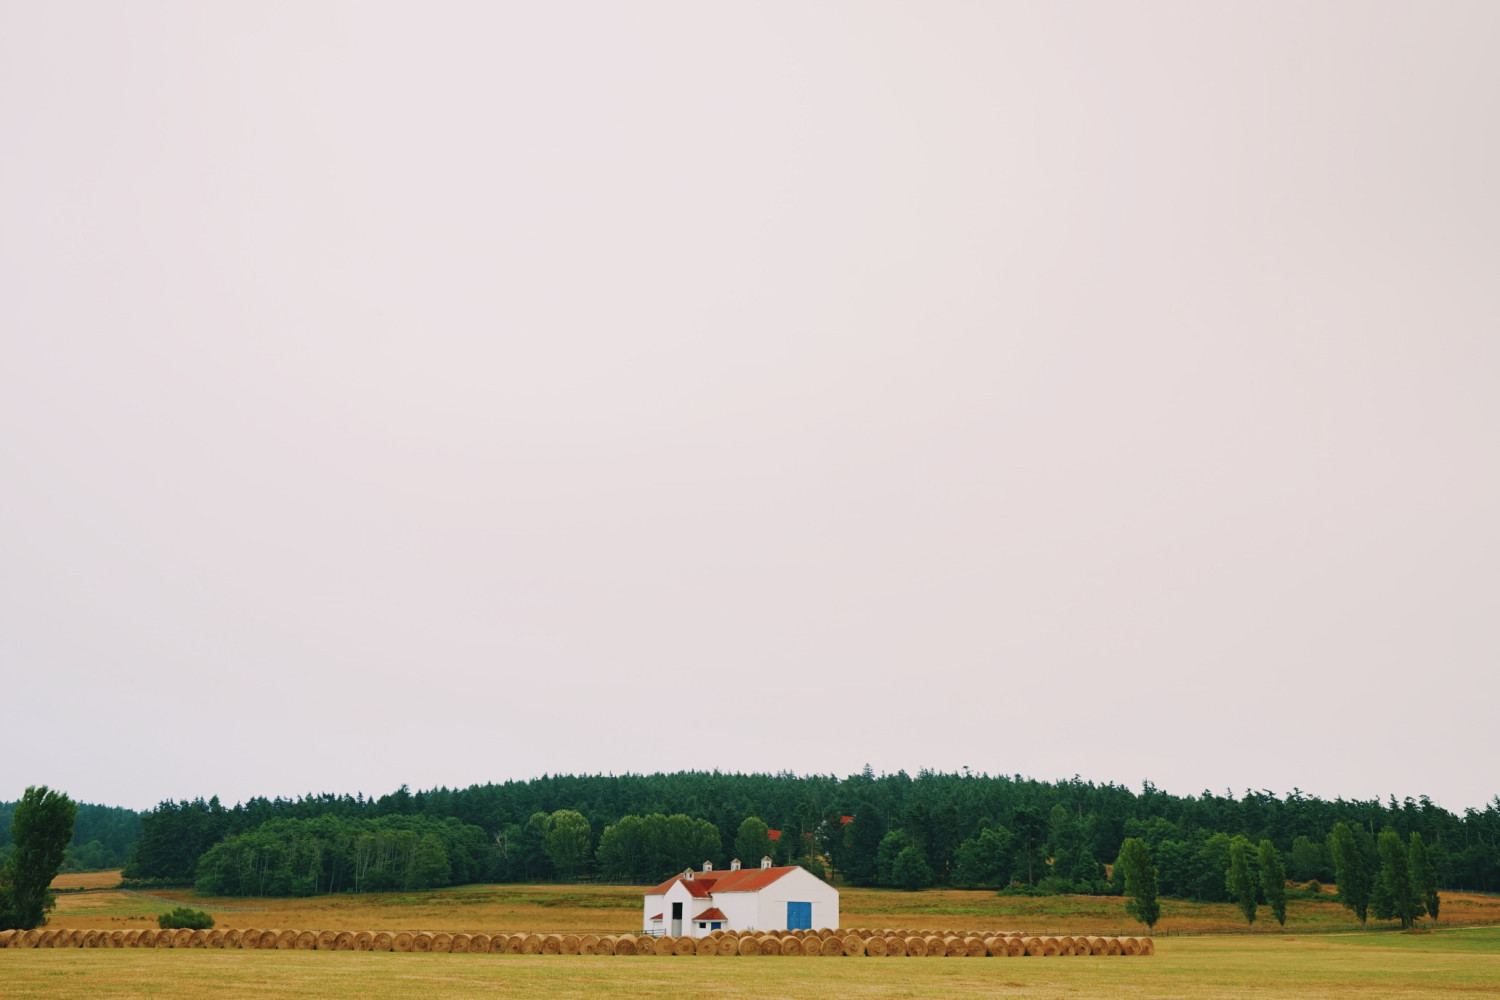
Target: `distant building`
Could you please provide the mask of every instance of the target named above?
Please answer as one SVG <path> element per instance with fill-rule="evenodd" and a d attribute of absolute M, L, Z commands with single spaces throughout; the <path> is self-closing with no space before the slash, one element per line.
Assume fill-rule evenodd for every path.
<path fill-rule="evenodd" d="M 770 858 L 763 858 L 758 869 L 742 869 L 738 860 L 732 862 L 727 872 L 716 872 L 706 861 L 701 872 L 686 871 L 649 890 L 644 897 L 643 930 L 646 934 L 697 937 L 705 936 L 716 930 L 763 930 L 833 928 L 839 927 L 839 895 L 837 890 L 801 867 L 773 867 Z"/>

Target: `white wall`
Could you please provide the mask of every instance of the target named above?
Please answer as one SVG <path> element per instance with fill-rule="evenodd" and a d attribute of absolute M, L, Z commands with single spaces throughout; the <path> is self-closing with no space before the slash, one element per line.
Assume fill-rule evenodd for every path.
<path fill-rule="evenodd" d="M 757 913 L 755 917 L 757 929 L 786 929 L 786 905 L 788 901 L 811 902 L 811 928 L 839 928 L 839 895 L 836 889 L 802 869 L 798 868 L 783 876 L 756 894 Z"/>
<path fill-rule="evenodd" d="M 657 927 L 667 928 L 670 916 L 663 894 L 652 895 L 648 894 L 644 898 L 644 902 L 642 914 L 642 928 L 648 932 Z M 664 916 L 660 924 L 655 924 L 650 918 L 660 912 Z"/>

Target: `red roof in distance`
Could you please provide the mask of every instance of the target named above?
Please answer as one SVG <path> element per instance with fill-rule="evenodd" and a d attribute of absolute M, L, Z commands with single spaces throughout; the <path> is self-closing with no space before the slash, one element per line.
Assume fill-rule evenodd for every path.
<path fill-rule="evenodd" d="M 774 842 L 779 841 L 781 837 L 781 830 L 768 829 L 768 839 Z"/>
<path fill-rule="evenodd" d="M 647 891 L 646 896 L 663 894 L 670 890 L 673 884 L 680 881 L 686 886 L 691 896 L 698 898 L 707 898 L 711 892 L 731 892 L 756 891 L 772 883 L 787 873 L 797 870 L 795 865 L 762 869 L 758 868 L 733 871 L 708 873 L 689 881 L 679 874 Z"/>
<path fill-rule="evenodd" d="M 709 908 L 691 919 L 695 921 L 725 921 L 727 919 L 720 909 L 716 908 Z"/>

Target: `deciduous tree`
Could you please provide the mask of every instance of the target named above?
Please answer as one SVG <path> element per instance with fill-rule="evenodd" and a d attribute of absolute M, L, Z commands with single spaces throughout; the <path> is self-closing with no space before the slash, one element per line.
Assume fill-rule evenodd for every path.
<path fill-rule="evenodd" d="M 1440 902 L 1437 886 L 1435 870 L 1429 859 L 1422 836 L 1419 832 L 1413 831 L 1410 836 L 1409 856 L 1412 882 L 1428 915 L 1435 921 L 1438 917 Z"/>
<path fill-rule="evenodd" d="M 1408 845 L 1403 844 L 1399 834 L 1392 830 L 1385 830 L 1378 836 L 1377 845 L 1381 862 L 1377 899 L 1377 916 L 1383 919 L 1398 919 L 1403 930 L 1412 928 L 1418 913 L 1426 907 L 1414 887 L 1409 861 Z"/>
<path fill-rule="evenodd" d="M 1341 904 L 1353 912 L 1361 924 L 1366 922 L 1370 896 L 1370 877 L 1365 867 L 1363 854 L 1352 831 L 1347 824 L 1341 822 L 1335 824 L 1328 838 L 1329 849 L 1334 861 L 1339 900 Z"/>
<path fill-rule="evenodd" d="M 592 830 L 586 818 L 576 810 L 557 810 L 548 817 L 544 846 L 545 852 L 559 876 L 565 879 L 575 877 L 587 860 L 591 848 Z"/>
<path fill-rule="evenodd" d="M 1157 897 L 1157 870 L 1152 860 L 1150 850 L 1145 841 L 1139 838 L 1126 838 L 1116 864 L 1118 870 L 1123 872 L 1123 883 L 1127 912 L 1147 926 L 1149 933 L 1160 918 L 1160 906 Z"/>
<path fill-rule="evenodd" d="M 29 786 L 15 808 L 11 825 L 13 849 L 0 870 L 0 929 L 29 929 L 42 925 L 54 902 L 49 887 L 64 859 L 66 850 L 71 840 L 78 807 L 68 796 L 44 786 Z"/>
<path fill-rule="evenodd" d="M 1236 837 L 1230 847 L 1230 863 L 1226 875 L 1226 889 L 1250 925 L 1255 922 L 1257 909 L 1257 894 L 1256 887 L 1250 873 L 1247 855 L 1248 841 Z"/>
<path fill-rule="evenodd" d="M 1258 848 L 1261 883 L 1267 903 L 1271 908 L 1274 916 L 1280 926 L 1285 927 L 1287 906 L 1286 873 L 1281 859 L 1271 840 L 1262 840 Z"/>
<path fill-rule="evenodd" d="M 770 856 L 772 847 L 767 824 L 755 815 L 744 819 L 739 826 L 734 841 L 734 850 L 741 863 L 747 867 L 754 867 L 758 865 L 762 857 Z"/>

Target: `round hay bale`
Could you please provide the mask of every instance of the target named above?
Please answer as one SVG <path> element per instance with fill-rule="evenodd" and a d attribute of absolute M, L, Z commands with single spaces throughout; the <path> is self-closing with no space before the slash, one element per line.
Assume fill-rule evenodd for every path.
<path fill-rule="evenodd" d="M 926 956 L 926 939 L 917 935 L 908 936 L 904 941 L 904 954 L 908 957 L 921 958 Z"/>
<path fill-rule="evenodd" d="M 687 936 L 683 936 L 675 939 L 673 947 L 673 955 L 681 957 L 696 955 L 697 943 L 695 939 Z"/>
<path fill-rule="evenodd" d="M 716 940 L 716 954 L 725 957 L 736 956 L 740 954 L 740 939 L 734 934 L 725 934 Z"/>
<path fill-rule="evenodd" d="M 163 948 L 170 948 L 172 940 L 176 932 L 172 929 L 160 929 L 154 932 L 155 945 L 158 949 Z"/>
<path fill-rule="evenodd" d="M 1134 937 L 1126 937 L 1121 941 L 1124 952 L 1127 956 L 1136 956 L 1140 955 L 1140 943 L 1138 938 Z"/>
<path fill-rule="evenodd" d="M 333 950 L 340 951 L 351 951 L 355 950 L 355 933 L 351 931 L 345 931 L 334 934 Z M 321 936 L 320 938 L 320 950 L 321 948 Z"/>
<path fill-rule="evenodd" d="M 864 939 L 856 933 L 849 933 L 842 940 L 842 954 L 847 957 L 863 957 L 866 953 L 866 947 Z"/>
<path fill-rule="evenodd" d="M 39 948 L 46 948 L 51 946 L 57 935 L 57 931 L 54 927 L 53 929 L 42 929 L 34 940 L 34 947 Z"/>
<path fill-rule="evenodd" d="M 967 947 L 968 956 L 977 958 L 980 957 L 986 957 L 989 953 L 988 946 L 984 938 L 977 935 L 969 935 L 963 939 L 964 943 Z"/>
<path fill-rule="evenodd" d="M 556 933 L 544 936 L 541 943 L 540 953 L 546 955 L 557 955 L 561 953 L 561 935 Z"/>
<path fill-rule="evenodd" d="M 761 952 L 760 943 L 754 936 L 746 936 L 739 939 L 739 953 L 743 956 L 758 956 Z"/>
<path fill-rule="evenodd" d="M 1043 951 L 1043 957 L 1057 957 L 1060 953 L 1060 940 L 1056 937 L 1050 936 L 1042 937 Z"/>
<path fill-rule="evenodd" d="M 795 935 L 788 935 L 782 939 L 781 943 L 783 956 L 804 956 L 805 952 L 803 940 Z"/>
<path fill-rule="evenodd" d="M 595 947 L 595 954 L 602 956 L 612 956 L 616 954 L 616 946 L 618 939 L 616 935 L 602 935 Z"/>
<path fill-rule="evenodd" d="M 1033 936 L 1023 938 L 1023 943 L 1026 955 L 1030 957 L 1042 957 L 1045 953 L 1045 947 L 1041 938 Z"/>
<path fill-rule="evenodd" d="M 596 954 L 597 946 L 599 939 L 597 935 L 590 934 L 586 934 L 580 937 L 579 946 L 579 955 L 592 955 Z M 671 941 L 670 937 L 662 940 Z"/>
<path fill-rule="evenodd" d="M 313 935 L 315 950 L 330 951 L 335 949 L 338 936 L 337 932 L 330 930 L 322 930 Z"/>
<path fill-rule="evenodd" d="M 378 952 L 391 952 L 394 948 L 396 935 L 391 932 L 385 931 L 380 931 L 373 934 L 370 943 L 370 950 Z"/>
<path fill-rule="evenodd" d="M 437 954 L 446 954 L 451 952 L 452 938 L 452 934 L 445 932 L 435 932 L 432 936 L 430 951 Z"/>
<path fill-rule="evenodd" d="M 225 930 L 217 929 L 210 929 L 207 933 L 205 941 L 205 946 L 211 948 L 220 948 L 224 946 L 224 941 L 226 934 Z"/>
<path fill-rule="evenodd" d="M 1074 954 L 1080 956 L 1090 956 L 1093 952 L 1089 939 L 1085 936 L 1077 936 L 1073 938 Z"/>
<path fill-rule="evenodd" d="M 145 929 L 140 932 L 138 937 L 137 946 L 143 948 L 155 948 L 157 945 L 157 936 L 156 931 L 149 929 Z"/>
<path fill-rule="evenodd" d="M 413 951 L 415 946 L 415 935 L 409 932 L 402 931 L 395 934 L 392 940 L 392 951 L 400 953 L 409 953 Z"/>
<path fill-rule="evenodd" d="M 676 939 L 669 935 L 664 935 L 655 939 L 653 946 L 653 951 L 656 956 L 671 956 L 675 954 L 675 949 Z"/>
<path fill-rule="evenodd" d="M 521 953 L 527 955 L 533 955 L 541 953 L 543 939 L 540 934 L 530 933 L 524 936 L 522 940 Z"/>
<path fill-rule="evenodd" d="M 509 954 L 522 954 L 526 935 L 522 933 L 513 933 L 505 936 L 504 947 L 504 953 Z M 493 938 L 491 948 L 492 952 L 496 952 L 497 948 Z"/>
<path fill-rule="evenodd" d="M 124 946 L 124 930 L 114 930 L 109 933 L 110 943 L 110 947 L 116 948 L 120 948 Z"/>
<path fill-rule="evenodd" d="M 1057 954 L 1066 957 L 1075 955 L 1074 944 L 1074 939 L 1070 936 L 1063 935 L 1056 938 L 1057 944 Z"/>
<path fill-rule="evenodd" d="M 871 957 L 880 958 L 887 957 L 888 951 L 886 939 L 878 935 L 874 935 L 864 942 L 864 952 Z"/>
<path fill-rule="evenodd" d="M 1103 956 L 1108 954 L 1107 942 L 1104 938 L 1097 936 L 1091 936 L 1087 938 L 1090 955 Z"/>
<path fill-rule="evenodd" d="M 716 936 L 709 936 L 697 939 L 695 952 L 699 956 L 715 956 L 719 954 L 719 950 L 721 943 L 726 938 L 722 935 Z"/>
<path fill-rule="evenodd" d="M 259 929 L 230 929 L 225 931 L 225 947 L 238 947 L 251 949 L 255 948 L 259 940 Z"/>
<path fill-rule="evenodd" d="M 905 942 L 905 938 L 895 934 L 890 934 L 885 937 L 886 957 L 898 958 L 905 957 L 906 953 Z"/>
<path fill-rule="evenodd" d="M 841 938 L 831 937 L 817 939 L 818 954 L 823 957 L 835 957 L 843 954 L 843 946 Z M 804 948 L 812 943 L 812 941 L 804 942 Z"/>
<path fill-rule="evenodd" d="M 365 930 L 353 934 L 353 950 L 360 951 L 373 951 L 374 935 L 371 931 Z"/>
<path fill-rule="evenodd" d="M 993 936 L 989 936 L 984 939 L 987 954 L 991 957 L 1006 957 L 1005 941 L 1003 937 Z"/>
<path fill-rule="evenodd" d="M 947 957 L 968 957 L 969 952 L 966 943 L 964 939 L 955 935 L 943 936 L 944 949 Z"/>
<path fill-rule="evenodd" d="M 298 932 L 294 930 L 275 930 L 270 947 L 282 950 L 289 950 L 294 948 Z M 262 948 L 266 947 L 265 938 L 263 933 L 262 938 Z"/>
<path fill-rule="evenodd" d="M 80 943 L 80 947 L 97 947 L 97 942 L 100 931 L 95 930 L 84 930 L 82 936 Z"/>
<path fill-rule="evenodd" d="M 625 934 L 618 937 L 615 944 L 615 954 L 622 956 L 635 956 L 637 949 L 637 939 L 635 935 Z"/>
<path fill-rule="evenodd" d="M 55 948 L 68 946 L 70 939 L 70 932 L 64 929 L 50 929 L 45 931 L 39 947 Z"/>
<path fill-rule="evenodd" d="M 464 933 L 456 933 L 451 936 L 449 952 L 455 954 L 465 954 L 469 953 L 471 949 L 472 939 L 471 935 Z"/>
<path fill-rule="evenodd" d="M 1105 940 L 1106 951 L 1104 952 L 1109 956 L 1119 956 L 1124 954 L 1122 943 L 1118 938 L 1111 937 Z"/>
<path fill-rule="evenodd" d="M 415 953 L 430 953 L 432 949 L 433 939 L 433 935 L 429 932 L 419 932 L 413 935 L 411 950 Z"/>
<path fill-rule="evenodd" d="M 136 929 L 128 929 L 123 932 L 124 935 L 122 943 L 122 947 L 131 948 L 139 947 L 140 930 Z"/>
<path fill-rule="evenodd" d="M 309 930 L 304 930 L 297 934 L 294 943 L 295 950 L 314 950 L 318 947 L 319 933 Z"/>
<path fill-rule="evenodd" d="M 926 957 L 946 957 L 947 950 L 942 938 L 934 934 L 923 937 Z"/>
<path fill-rule="evenodd" d="M 1140 954 L 1143 956 L 1149 956 L 1154 955 L 1154 940 L 1150 937 L 1145 937 L 1140 939 L 1141 943 L 1141 950 Z"/>
<path fill-rule="evenodd" d="M 575 955 L 579 954 L 580 939 L 578 935 L 572 934 L 564 934 L 561 939 L 560 944 L 560 954 L 565 955 Z"/>
<path fill-rule="evenodd" d="M 784 954 L 784 943 L 780 937 L 773 935 L 767 934 L 759 937 L 759 942 L 762 955 L 769 956 L 780 956 Z"/>
<path fill-rule="evenodd" d="M 199 929 L 193 931 L 189 938 L 188 947 L 193 948 L 201 948 L 206 947 L 208 931 L 203 929 Z"/>
<path fill-rule="evenodd" d="M 0 948 L 4 948 L 9 947 L 11 939 L 15 936 L 16 932 L 12 929 L 0 930 Z"/>

